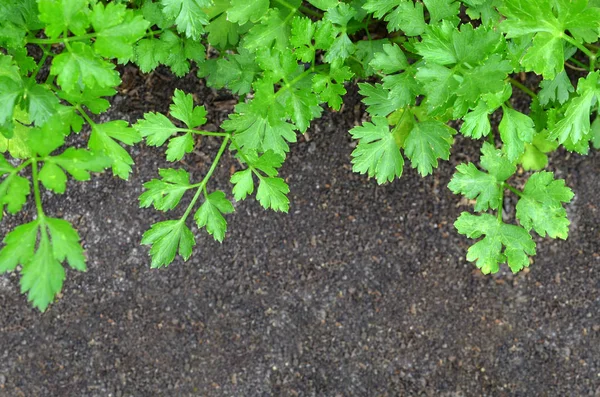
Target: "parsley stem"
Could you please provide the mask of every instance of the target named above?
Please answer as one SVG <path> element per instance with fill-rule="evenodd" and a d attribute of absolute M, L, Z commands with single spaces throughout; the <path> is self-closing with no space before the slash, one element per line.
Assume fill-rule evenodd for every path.
<path fill-rule="evenodd" d="M 75 109 L 80 113 L 85 120 L 90 126 L 93 129 L 96 124 L 88 115 L 82 108 L 80 105 L 74 105 Z"/>
<path fill-rule="evenodd" d="M 522 192 L 515 188 L 509 184 L 505 182 L 504 181 L 503 186 L 515 194 L 519 197 L 521 197 L 523 196 Z"/>
<path fill-rule="evenodd" d="M 35 203 L 37 211 L 37 217 L 39 221 L 43 223 L 45 216 L 43 210 L 40 191 L 37 159 L 33 158 L 31 163 L 32 165 L 32 176 L 34 191 Z"/>
<path fill-rule="evenodd" d="M 182 128 L 178 128 L 174 130 L 177 132 L 187 132 L 195 134 L 208 136 L 223 137 L 227 137 L 231 135 L 228 133 L 224 133 L 214 132 L 201 130 Z"/>
<path fill-rule="evenodd" d="M 243 152 L 237 143 L 233 138 L 232 140 L 232 144 L 240 155 L 240 156 L 244 162 L 245 162 L 248 167 L 258 178 L 262 180 L 263 177 L 257 169 L 251 165 L 249 160 L 245 154 Z"/>
<path fill-rule="evenodd" d="M 508 80 L 512 85 L 518 88 L 522 91 L 528 95 L 533 99 L 537 98 L 537 94 L 533 91 L 517 80 L 509 76 Z"/>
<path fill-rule="evenodd" d="M 95 37 L 97 33 L 89 33 L 91 34 L 80 35 L 82 36 L 61 37 L 63 38 L 50 39 L 28 38 L 26 43 L 35 44 L 58 44 L 63 43 L 65 44 L 69 42 L 86 40 Z"/>
<path fill-rule="evenodd" d="M 30 77 L 30 81 L 35 81 L 37 76 L 37 75 L 45 63 L 49 54 L 49 53 L 45 48 L 41 48 L 43 49 L 43 53 L 42 57 L 38 63 L 37 64 L 35 68 L 32 72 Z"/>
<path fill-rule="evenodd" d="M 298 11 L 299 11 L 304 14 L 307 15 L 317 18 L 322 18 L 323 16 L 322 14 L 307 7 L 303 6 L 302 5 L 297 8 L 292 5 L 285 0 L 275 0 L 276 2 L 285 7 L 289 9 L 294 13 Z"/>
<path fill-rule="evenodd" d="M 592 69 L 592 71 L 596 61 L 596 54 L 595 54 L 586 47 L 578 42 L 570 36 L 566 34 L 565 34 L 561 36 L 563 39 L 577 48 L 587 56 L 590 60 L 590 69 Z"/>
<path fill-rule="evenodd" d="M 185 222 L 196 203 L 203 191 L 205 191 L 206 185 L 216 168 L 218 164 L 220 159 L 224 152 L 231 137 L 229 133 L 223 141 L 219 150 L 212 164 L 207 173 L 201 182 L 197 184 L 192 185 L 192 187 L 197 187 L 197 190 L 195 194 L 182 217 L 181 216 L 180 221 Z"/>

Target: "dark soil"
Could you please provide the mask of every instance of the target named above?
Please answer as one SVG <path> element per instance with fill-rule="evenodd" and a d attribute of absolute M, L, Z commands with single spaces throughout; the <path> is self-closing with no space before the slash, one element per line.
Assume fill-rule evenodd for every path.
<path fill-rule="evenodd" d="M 401 180 L 384 187 L 351 172 L 349 130 L 364 115 L 357 94 L 352 90 L 341 113 L 327 113 L 292 150 L 282 172 L 292 188 L 290 214 L 266 212 L 253 199 L 236 204 L 236 213 L 228 217 L 230 230 L 224 244 L 215 243 L 205 232 L 198 232 L 194 256 L 186 263 L 178 260 L 166 269 L 150 270 L 146 247 L 139 246 L 141 235 L 154 221 L 169 219 L 167 215 L 136 206 L 142 183 L 157 176 L 157 168 L 166 166 L 162 150 L 141 145 L 131 150 L 137 165 L 128 183 L 104 173 L 87 183 L 71 183 L 65 196 L 43 195 L 47 214 L 65 217 L 80 231 L 89 259 L 87 274 L 69 271 L 61 297 L 44 315 L 31 308 L 19 291 L 17 273 L 0 277 L 0 396 L 434 396 L 600 396 L 600 215 L 598 196 L 600 189 L 600 153 L 582 157 L 561 152 L 553 157 L 551 167 L 577 194 L 568 208 L 572 224 L 568 242 L 538 238 L 538 253 L 531 268 L 515 276 L 505 269 L 495 276 L 484 276 L 464 258 L 469 242 L 451 226 L 461 211 L 470 211 L 470 206 L 445 188 L 457 162 L 477 159 L 478 143 L 457 139 L 451 163 L 443 162 L 433 177 L 422 178 L 408 168 Z M 177 81 L 157 73 L 144 80 L 133 70 L 126 69 L 124 88 L 107 117 L 133 121 L 149 110 L 166 111 L 175 85 L 193 94 L 212 111 L 210 121 L 215 129 L 232 105 L 229 97 L 202 87 L 192 77 Z M 219 142 L 206 139 L 184 165 L 197 180 L 204 174 Z M 215 176 L 211 186 L 229 189 L 228 180 L 234 161 L 227 157 Z M 22 218 L 8 217 L 2 226 L 5 231 L 33 214 L 31 205 Z M 511 216 L 512 201 L 507 201 L 507 216 Z"/>

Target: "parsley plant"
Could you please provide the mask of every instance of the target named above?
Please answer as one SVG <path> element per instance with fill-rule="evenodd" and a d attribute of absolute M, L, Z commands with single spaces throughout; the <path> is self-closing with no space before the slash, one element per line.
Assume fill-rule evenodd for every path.
<path fill-rule="evenodd" d="M 68 175 L 82 182 L 110 167 L 114 175 L 127 180 L 134 163 L 126 148 L 143 140 L 150 146 L 167 145 L 166 158 L 174 167 L 158 170 L 158 178 L 145 182 L 139 205 L 167 212 L 176 208 L 186 193 L 192 197 L 181 217 L 156 223 L 144 234 L 142 243 L 150 246 L 151 267 L 168 266 L 178 255 L 187 261 L 196 245 L 191 223 L 222 242 L 228 229 L 225 216 L 235 210 L 226 192 L 212 189 L 209 181 L 223 156 L 235 156 L 241 166 L 231 177 L 231 196 L 238 201 L 253 195 L 265 209 L 287 212 L 289 187 L 279 173 L 291 145 L 325 109 L 340 110 L 348 82 L 357 81 L 370 119 L 349 132 L 358 142 L 352 156 L 353 169 L 383 184 L 400 178 L 407 162 L 423 176 L 433 173 L 440 160 L 448 160 L 456 133 L 482 141 L 480 162 L 459 164 L 448 188 L 474 201 L 474 214 L 465 211 L 455 223 L 458 232 L 476 240 L 466 255 L 485 273 L 494 273 L 505 262 L 514 273 L 529 265 L 537 246 L 532 234 L 567 239 L 569 224 L 564 207 L 574 196 L 569 187 L 544 169 L 548 164 L 548 153 L 560 147 L 586 155 L 591 143 L 600 146 L 600 122 L 596 117 L 600 92 L 598 57 L 600 29 L 600 0 L 305 0 L 146 0 L 114 1 L 86 0 L 4 0 L 0 5 L 0 152 L 0 218 L 5 211 L 14 215 L 32 198 L 37 216 L 6 234 L 0 254 L 0 272 L 13 271 L 20 265 L 22 291 L 43 312 L 61 289 L 65 276 L 64 263 L 79 271 L 87 268 L 77 232 L 68 222 L 44 213 L 41 190 L 64 194 Z M 143 73 L 164 65 L 179 77 L 193 70 L 211 87 L 229 90 L 240 100 L 218 132 L 203 130 L 207 112 L 190 94 L 176 89 L 168 114 L 148 113 L 132 126 L 121 120 L 98 123 L 95 115 L 105 112 L 121 81 L 118 64 L 135 63 Z M 200 135 L 222 139 L 208 172 L 197 182 L 178 162 L 194 150 Z M 516 220 L 505 220 L 502 211 L 506 194 L 517 195 Z M 531 98 L 528 112 L 512 108 L 513 90 L 520 90 Z M 74 148 L 65 143 L 71 133 L 85 133 L 88 148 Z M 510 179 L 520 170 L 533 171 L 522 188 Z M 489 121 L 493 113 L 502 120 L 495 129 Z"/>

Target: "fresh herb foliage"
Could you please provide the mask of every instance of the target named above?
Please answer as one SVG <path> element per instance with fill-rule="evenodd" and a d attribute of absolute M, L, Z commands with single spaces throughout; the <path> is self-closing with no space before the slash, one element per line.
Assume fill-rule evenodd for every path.
<path fill-rule="evenodd" d="M 16 214 L 31 200 L 35 206 L 35 219 L 6 233 L 0 255 L 0 271 L 14 271 L 20 264 L 22 292 L 43 312 L 54 299 L 65 281 L 64 263 L 77 270 L 86 270 L 84 252 L 73 225 L 44 213 L 41 190 L 64 194 L 69 176 L 82 182 L 110 167 L 114 175 L 127 180 L 135 163 L 126 148 L 143 140 L 150 146 L 166 146 L 166 158 L 174 166 L 158 170 L 158 178 L 145 183 L 139 206 L 166 212 L 177 208 L 187 194 L 182 216 L 154 224 L 143 236 L 142 243 L 150 246 L 151 267 L 168 266 L 178 255 L 187 261 L 195 244 L 192 222 L 220 242 L 227 236 L 227 217 L 235 208 L 226 192 L 211 188 L 210 179 L 223 156 L 235 156 L 240 168 L 231 175 L 231 196 L 236 202 L 253 195 L 265 209 L 287 212 L 289 187 L 279 171 L 293 143 L 325 109 L 340 110 L 348 81 L 356 79 L 370 119 L 349 132 L 357 142 L 352 158 L 353 170 L 385 184 L 401 177 L 407 163 L 424 177 L 434 172 L 440 161 L 449 159 L 456 133 L 475 140 L 485 139 L 480 160 L 459 165 L 448 188 L 473 200 L 475 215 L 464 212 L 455 223 L 458 232 L 477 240 L 466 254 L 484 273 L 496 272 L 504 262 L 515 272 L 529 265 L 537 245 L 531 234 L 567 239 L 569 224 L 564 206 L 574 195 L 547 167 L 548 153 L 560 147 L 583 154 L 600 145 L 598 58 L 600 27 L 600 3 L 595 0 L 421 0 L 249 0 L 4 0 L 0 5 L 0 152 L 0 214 Z M 121 81 L 117 65 L 134 63 L 145 73 L 163 65 L 181 77 L 194 68 L 211 88 L 224 88 L 239 96 L 239 102 L 218 131 L 204 130 L 208 111 L 190 94 L 176 89 L 168 114 L 148 113 L 132 126 L 121 120 L 101 122 L 94 116 L 105 112 Z M 211 165 L 198 182 L 178 163 L 193 151 L 203 135 L 222 142 Z M 517 195 L 516 220 L 504 219 L 502 212 L 507 192 Z M 529 111 L 520 112 L 512 107 L 513 90 L 531 97 Z M 69 147 L 71 133 L 86 134 L 87 148 Z M 510 180 L 520 170 L 533 172 L 521 189 Z M 496 131 L 490 122 L 492 115 L 501 120 Z"/>

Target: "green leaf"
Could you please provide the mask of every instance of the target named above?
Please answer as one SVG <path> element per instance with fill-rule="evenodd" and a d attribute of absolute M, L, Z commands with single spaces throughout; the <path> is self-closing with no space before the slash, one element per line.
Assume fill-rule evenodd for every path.
<path fill-rule="evenodd" d="M 77 232 L 69 222 L 61 219 L 45 217 L 45 221 L 50 233 L 54 258 L 60 262 L 67 260 L 70 267 L 79 271 L 86 271 L 86 265 L 83 250 L 80 244 L 80 238 Z"/>
<path fill-rule="evenodd" d="M 265 111 L 272 112 L 279 112 L 274 104 L 268 109 L 261 108 L 261 103 L 255 100 L 249 103 L 241 103 L 236 106 L 236 113 L 230 114 L 229 119 L 223 122 L 222 127 L 225 130 L 233 133 L 236 142 L 241 148 L 249 150 L 256 150 L 264 152 L 270 150 L 284 157 L 289 150 L 288 142 L 296 142 L 296 135 L 292 125 L 276 117 L 272 117 L 268 114 L 264 114 Z"/>
<path fill-rule="evenodd" d="M 424 0 L 424 3 L 429 13 L 430 17 L 429 23 L 432 24 L 436 22 L 440 21 L 444 19 L 456 19 L 459 13 L 460 6 L 460 2 L 455 0 Z"/>
<path fill-rule="evenodd" d="M 275 8 L 269 8 L 265 15 L 261 18 L 260 23 L 254 25 L 244 37 L 242 41 L 242 46 L 251 51 L 255 51 L 262 48 L 275 48 L 283 51 L 287 49 L 289 42 L 290 26 L 280 10 Z"/>
<path fill-rule="evenodd" d="M 5 76 L 0 76 L 0 125 L 4 124 L 8 122 L 12 122 L 15 105 L 18 98 L 22 95 L 23 91 L 22 82 L 17 82 Z"/>
<path fill-rule="evenodd" d="M 225 49 L 231 46 L 235 46 L 239 41 L 240 31 L 242 28 L 228 20 L 226 12 L 216 18 L 212 19 L 210 23 L 204 28 L 208 34 L 207 38 L 209 44 L 221 50 Z"/>
<path fill-rule="evenodd" d="M 8 213 L 15 214 L 20 211 L 27 200 L 27 197 L 30 193 L 30 185 L 29 180 L 14 173 L 10 173 L 0 184 L 0 220 L 2 219 L 2 215 L 6 206 Z"/>
<path fill-rule="evenodd" d="M 81 35 L 85 34 L 90 23 L 89 18 L 90 11 L 89 8 L 89 0 L 38 0 L 39 16 L 40 20 L 46 24 L 45 29 L 46 35 L 51 38 L 56 38 L 68 30 L 72 32 L 76 35 Z"/>
<path fill-rule="evenodd" d="M 91 22 L 96 34 L 94 48 L 97 53 L 108 58 L 118 58 L 124 61 L 131 59 L 133 55 L 133 45 L 144 36 L 150 23 L 144 19 L 142 15 L 135 15 L 133 11 L 127 9 L 125 4 L 108 3 L 105 7 L 102 3 L 98 3 L 93 6 L 91 17 Z"/>
<path fill-rule="evenodd" d="M 260 71 L 256 63 L 255 55 L 252 53 L 242 48 L 239 54 L 235 54 L 219 59 L 216 63 L 214 69 L 209 71 L 207 78 L 207 82 L 209 86 L 217 88 L 227 87 L 233 92 L 242 95 L 249 93 L 252 87 L 252 83 Z M 211 65 L 207 61 L 206 66 Z"/>
<path fill-rule="evenodd" d="M 569 140 L 575 144 L 583 140 L 585 136 L 589 135 L 591 130 L 590 117 L 591 108 L 600 95 L 600 89 L 598 83 L 599 72 L 595 72 L 587 75 L 585 79 L 579 79 L 577 90 L 578 95 L 570 100 L 567 105 L 565 116 L 550 130 L 549 139 L 558 139 L 559 143 L 564 143 Z"/>
<path fill-rule="evenodd" d="M 491 130 L 491 125 L 489 119 L 489 115 L 487 107 L 484 101 L 480 101 L 477 107 L 472 111 L 463 117 L 463 123 L 460 128 L 461 133 L 466 136 L 474 139 L 478 139 L 489 134 Z"/>
<path fill-rule="evenodd" d="M 151 181 L 144 183 L 145 192 L 140 195 L 139 199 L 141 208 L 145 208 L 153 205 L 155 209 L 162 211 L 167 211 L 176 207 L 185 193 L 194 187 L 190 184 L 189 175 L 184 169 L 159 169 L 159 174 L 162 179 L 152 179 Z"/>
<path fill-rule="evenodd" d="M 63 168 L 73 176 L 73 178 L 79 181 L 86 181 L 90 179 L 90 172 L 101 172 L 111 165 L 111 159 L 103 155 L 94 153 L 84 149 L 76 149 L 72 147 L 69 147 L 60 155 L 50 157 L 46 159 L 47 164 L 51 162 L 56 164 Z"/>
<path fill-rule="evenodd" d="M 540 104 L 545 106 L 552 102 L 557 102 L 562 105 L 569 99 L 570 93 L 574 91 L 574 89 L 564 69 L 562 72 L 558 73 L 554 79 L 550 80 L 544 79 L 540 84 L 541 89 L 538 94 L 538 97 Z"/>
<path fill-rule="evenodd" d="M 424 8 L 422 3 L 414 3 L 409 0 L 367 0 L 363 7 L 366 11 L 374 13 L 375 18 L 381 19 L 385 15 L 384 20 L 388 22 L 388 31 L 392 32 L 398 30 L 402 30 L 407 36 L 416 36 L 421 34 L 425 30 L 426 24 L 424 18 Z"/>
<path fill-rule="evenodd" d="M 375 54 L 374 59 L 370 62 L 370 66 L 377 70 L 381 71 L 386 74 L 391 74 L 406 69 L 409 65 L 406 57 L 399 46 L 395 44 L 383 44 L 383 52 L 379 52 Z"/>
<path fill-rule="evenodd" d="M 310 3 L 317 8 L 322 10 L 324 11 L 336 6 L 339 2 L 339 0 L 308 0 L 309 4 Z"/>
<path fill-rule="evenodd" d="M 312 120 L 320 116 L 323 110 L 319 105 L 319 98 L 310 88 L 310 84 L 308 84 L 303 80 L 301 80 L 293 86 L 292 86 L 279 97 L 284 104 L 287 114 L 294 123 L 298 130 L 302 133 L 306 132 Z"/>
<path fill-rule="evenodd" d="M 490 173 L 485 173 L 476 168 L 476 166 L 472 163 L 457 165 L 457 170 L 447 187 L 455 194 L 462 194 L 470 199 L 476 199 L 475 211 L 485 211 L 489 208 L 498 210 L 497 209 L 501 208 L 504 188 L 503 182 L 509 178 L 516 170 L 516 166 L 506 158 L 506 155 L 501 151 L 496 149 L 490 144 L 485 142 L 482 148 L 481 167 Z"/>
<path fill-rule="evenodd" d="M 312 42 L 316 27 L 309 18 L 295 16 L 292 21 L 291 28 L 290 44 L 294 47 L 294 54 L 297 59 L 305 63 L 310 63 L 314 61 L 315 57 L 315 47 Z"/>
<path fill-rule="evenodd" d="M 57 165 L 50 162 L 46 162 L 42 168 L 39 174 L 39 178 L 42 183 L 46 188 L 55 192 L 61 194 L 65 192 L 66 188 L 67 177 L 63 170 Z"/>
<path fill-rule="evenodd" d="M 209 23 L 208 16 L 203 9 L 212 6 L 212 0 L 160 0 L 163 7 L 163 13 L 169 18 L 174 18 L 179 33 L 185 33 L 186 36 L 195 40 L 199 40 L 204 30 L 203 26 Z"/>
<path fill-rule="evenodd" d="M 269 8 L 269 0 L 255 0 L 251 1 L 243 0 L 231 0 L 231 5 L 227 12 L 227 17 L 229 21 L 242 25 L 249 21 L 256 22 L 266 14 Z"/>
<path fill-rule="evenodd" d="M 467 164 L 461 164 L 457 166 L 457 171 L 448 186 L 455 194 L 461 193 L 469 199 L 476 199 L 475 211 L 484 211 L 489 208 L 498 209 L 502 201 L 502 188 L 494 176 L 483 172 L 477 169 L 472 162 Z"/>
<path fill-rule="evenodd" d="M 569 203 L 574 196 L 573 192 L 566 186 L 564 180 L 555 180 L 553 172 L 540 172 L 531 175 L 526 184 L 522 194 L 516 207 L 516 217 L 524 228 L 529 231 L 533 228 L 541 237 L 545 237 L 546 233 L 552 238 L 557 238 L 566 239 L 568 235 L 568 230 L 569 222 L 566 211 L 563 207 L 561 203 Z"/>
<path fill-rule="evenodd" d="M 37 241 L 39 224 L 37 219 L 35 221 L 25 224 L 16 227 L 4 237 L 3 241 L 5 245 L 0 252 L 0 272 L 14 271 L 19 264 L 25 264 L 30 262 L 34 254 L 35 245 Z"/>
<path fill-rule="evenodd" d="M 402 107 L 402 101 L 397 97 L 391 96 L 389 91 L 382 85 L 378 83 L 371 85 L 367 83 L 359 83 L 358 85 L 360 89 L 359 93 L 365 97 L 361 100 L 367 107 L 367 112 L 373 116 L 385 116 Z"/>
<path fill-rule="evenodd" d="M 170 139 L 166 153 L 166 159 L 171 162 L 178 161 L 182 159 L 186 153 L 192 153 L 194 146 L 194 139 L 191 133 L 185 133 L 187 134 Z"/>
<path fill-rule="evenodd" d="M 281 178 L 275 177 L 260 177 L 260 182 L 257 191 L 256 198 L 265 209 L 269 209 L 270 208 L 275 211 L 288 212 L 289 208 L 289 201 L 286 195 L 289 191 L 289 188 L 285 181 Z"/>
<path fill-rule="evenodd" d="M 227 223 L 223 215 L 234 212 L 233 206 L 222 191 L 216 191 L 206 196 L 205 202 L 200 207 L 195 214 L 194 217 L 199 228 L 206 227 L 207 232 L 214 237 L 216 241 L 222 242 L 224 238 L 227 228 Z"/>
<path fill-rule="evenodd" d="M 79 90 L 86 88 L 102 88 L 118 86 L 121 81 L 118 72 L 114 71 L 115 65 L 102 59 L 93 53 L 91 48 L 83 43 L 79 42 L 74 42 L 70 44 L 71 50 L 63 52 L 55 57 L 52 63 L 51 69 L 51 73 L 57 76 L 57 81 L 63 90 L 69 92 Z"/>
<path fill-rule="evenodd" d="M 131 165 L 135 163 L 129 154 L 117 141 L 122 142 L 127 145 L 131 145 L 140 141 L 141 137 L 138 131 L 133 128 L 129 127 L 127 122 L 122 120 L 118 120 L 100 124 L 96 124 L 92 126 L 92 131 L 88 143 L 88 148 L 95 152 L 103 154 L 112 160 L 112 170 L 115 175 L 123 179 L 127 180 L 131 171 Z"/>
<path fill-rule="evenodd" d="M 182 90 L 176 89 L 173 96 L 173 103 L 170 107 L 170 114 L 177 119 L 180 120 L 186 124 L 188 128 L 192 129 L 197 127 L 206 123 L 207 119 L 206 118 L 207 112 L 203 106 L 194 107 L 194 101 L 191 94 L 185 94 Z"/>
<path fill-rule="evenodd" d="M 193 246 L 195 245 L 195 240 L 191 231 L 185 224 L 183 220 L 170 220 L 153 224 L 151 228 L 144 233 L 141 244 L 146 245 L 151 245 L 150 254 L 152 258 L 151 268 L 156 268 L 167 266 L 174 261 L 177 252 L 186 262 L 191 255 Z"/>
<path fill-rule="evenodd" d="M 438 166 L 438 158 L 448 160 L 450 153 L 450 148 L 452 140 L 452 129 L 443 123 L 435 120 L 429 120 L 416 124 L 406 139 L 404 148 L 406 156 L 410 159 L 412 168 L 416 168 L 423 177 L 432 173 L 432 170 Z"/>
<path fill-rule="evenodd" d="M 24 95 L 26 100 L 25 102 L 28 108 L 28 112 L 31 119 L 37 126 L 43 125 L 51 116 L 55 114 L 59 106 L 59 100 L 51 90 L 45 86 L 39 84 L 31 83 L 25 88 Z"/>
<path fill-rule="evenodd" d="M 254 183 L 252 175 L 252 169 L 249 168 L 235 173 L 231 176 L 230 182 L 234 185 L 232 192 L 236 201 L 240 201 L 245 199 L 248 195 L 253 193 L 254 189 Z"/>
<path fill-rule="evenodd" d="M 177 133 L 179 129 L 164 115 L 160 113 L 144 113 L 144 119 L 138 120 L 134 127 L 141 135 L 141 136 L 146 138 L 146 143 L 151 146 L 162 146 L 173 134 Z"/>
<path fill-rule="evenodd" d="M 352 153 L 353 171 L 363 174 L 367 174 L 370 177 L 375 177 L 378 183 L 382 184 L 386 182 L 391 182 L 397 177 L 399 178 L 402 174 L 404 163 L 400 150 L 390 129 L 386 118 L 377 116 L 373 118 L 373 123 L 367 122 L 350 130 L 353 139 L 358 139 L 359 143 Z"/>
<path fill-rule="evenodd" d="M 470 247 L 467 253 L 467 260 L 476 262 L 476 266 L 485 274 L 496 273 L 499 269 L 499 264 L 506 262 L 514 274 L 530 264 L 528 255 L 533 256 L 536 252 L 536 245 L 528 232 L 524 229 L 514 225 L 506 224 L 489 214 L 482 214 L 478 216 L 463 212 L 454 224 L 458 232 L 470 238 L 476 239 L 485 234 L 485 237 Z"/>
<path fill-rule="evenodd" d="M 510 161 L 515 161 L 524 153 L 525 147 L 525 143 L 531 143 L 535 134 L 535 128 L 533 120 L 528 116 L 513 109 L 507 107 L 503 104 L 503 117 L 498 128 L 502 140 L 504 144 L 504 149 L 507 154 Z"/>
<path fill-rule="evenodd" d="M 45 231 L 42 231 L 40 242 L 35 253 L 32 258 L 28 263 L 24 263 L 21 272 L 21 293 L 28 293 L 28 300 L 41 311 L 45 311 L 56 295 L 62 288 L 63 282 L 65 278 L 65 272 L 63 267 L 58 260 L 54 257 L 53 248 Z"/>
<path fill-rule="evenodd" d="M 527 51 L 525 55 L 522 59 L 522 65 L 526 71 L 533 71 L 547 79 L 554 79 L 560 73 L 564 71 L 564 41 L 559 37 L 554 36 L 550 33 L 543 32 L 535 35 L 532 45 Z"/>
<path fill-rule="evenodd" d="M 343 83 L 353 77 L 353 74 L 347 66 L 345 66 L 335 70 L 330 70 L 330 75 L 316 74 L 313 76 L 312 87 L 313 91 L 319 95 L 322 102 L 326 102 L 333 110 L 339 110 L 343 102 L 342 96 L 347 93 Z"/>

